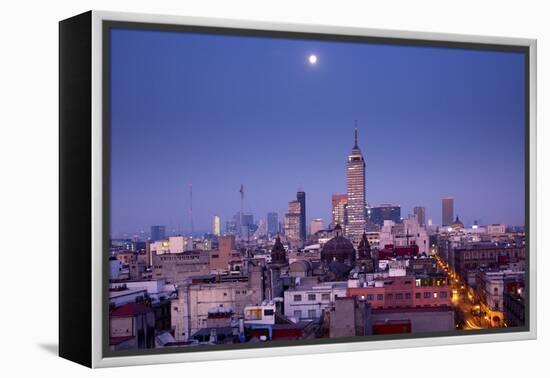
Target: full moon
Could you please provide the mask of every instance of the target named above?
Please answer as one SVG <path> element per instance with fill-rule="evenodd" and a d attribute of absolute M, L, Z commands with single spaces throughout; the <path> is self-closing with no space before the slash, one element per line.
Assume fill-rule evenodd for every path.
<path fill-rule="evenodd" d="M 315 64 L 317 63 L 317 56 L 315 55 L 310 55 L 308 59 L 310 64 L 314 65 Z"/>

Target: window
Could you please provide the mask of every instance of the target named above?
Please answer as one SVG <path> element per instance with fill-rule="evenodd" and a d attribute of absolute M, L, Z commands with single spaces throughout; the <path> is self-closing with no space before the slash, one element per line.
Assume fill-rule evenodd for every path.
<path fill-rule="evenodd" d="M 299 318 L 297 319 L 301 318 L 301 310 L 294 310 L 294 317 Z"/>
<path fill-rule="evenodd" d="M 391 293 L 389 294 L 387 294 L 386 297 L 387 300 L 393 300 L 393 294 Z"/>
<path fill-rule="evenodd" d="M 421 285 L 421 279 L 416 279 L 415 282 L 416 287 L 420 287 Z"/>
<path fill-rule="evenodd" d="M 315 318 L 316 316 L 316 311 L 315 309 L 311 309 L 309 310 L 308 311 L 308 318 Z"/>
<path fill-rule="evenodd" d="M 424 299 L 429 299 L 431 295 L 431 293 L 426 291 L 425 293 L 424 291 Z"/>
<path fill-rule="evenodd" d="M 434 298 L 438 298 L 438 293 L 436 292 L 434 292 L 433 295 Z"/>
<path fill-rule="evenodd" d="M 328 293 L 322 293 L 321 297 L 323 301 L 324 300 L 330 300 L 330 294 Z"/>
<path fill-rule="evenodd" d="M 403 298 L 403 293 L 397 293 L 396 295 L 396 299 L 398 300 L 402 300 Z"/>
<path fill-rule="evenodd" d="M 440 293 L 440 297 L 443 298 L 447 298 L 447 292 L 445 291 L 441 291 Z"/>
<path fill-rule="evenodd" d="M 294 295 L 293 300 L 294 298 L 295 303 L 296 302 L 302 301 L 302 296 L 300 295 Z"/>
<path fill-rule="evenodd" d="M 308 300 L 311 301 L 315 301 L 316 299 L 316 294 L 308 294 Z"/>
<path fill-rule="evenodd" d="M 383 296 L 383 294 L 377 294 L 377 300 L 379 300 L 380 301 L 384 299 Z"/>
<path fill-rule="evenodd" d="M 374 299 L 374 295 L 372 294 L 368 294 L 367 296 L 367 300 L 370 301 L 372 301 Z"/>
<path fill-rule="evenodd" d="M 407 293 L 405 293 L 405 299 L 411 299 L 411 293 L 409 292 Z"/>
<path fill-rule="evenodd" d="M 415 299 L 420 299 L 421 298 L 421 294 L 422 293 L 418 292 L 416 293 L 415 294 Z"/>
<path fill-rule="evenodd" d="M 265 310 L 264 311 L 264 316 L 273 316 L 274 314 L 274 310 L 272 309 L 267 309 Z"/>

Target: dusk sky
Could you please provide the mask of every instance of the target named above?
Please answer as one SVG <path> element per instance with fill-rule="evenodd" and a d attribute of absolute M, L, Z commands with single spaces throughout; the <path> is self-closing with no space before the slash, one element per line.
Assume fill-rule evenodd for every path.
<path fill-rule="evenodd" d="M 426 206 L 426 218 L 441 223 L 441 197 L 455 198 L 455 212 L 467 226 L 474 222 L 524 225 L 524 57 L 521 53 L 321 41 L 115 29 L 112 33 L 111 88 L 111 229 L 114 234 L 147 230 L 156 223 L 189 233 L 189 183 L 193 185 L 193 217 L 196 231 L 209 232 L 213 215 L 221 215 L 223 226 L 240 208 L 240 184 L 245 186 L 245 211 L 253 211 L 256 221 L 270 211 L 279 212 L 280 220 L 299 189 L 306 191 L 308 227 L 311 219 L 321 217 L 327 226 L 331 219 L 331 194 L 346 192 L 346 158 L 353 145 L 354 120 L 358 120 L 359 144 L 366 161 L 366 196 L 369 204 L 393 203 L 401 205 L 404 217 L 416 206 Z M 319 59 L 314 66 L 307 61 L 311 53 Z"/>

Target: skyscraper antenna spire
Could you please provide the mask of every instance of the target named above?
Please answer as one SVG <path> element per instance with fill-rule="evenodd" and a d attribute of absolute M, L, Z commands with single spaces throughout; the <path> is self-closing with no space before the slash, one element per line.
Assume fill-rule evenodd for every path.
<path fill-rule="evenodd" d="M 189 209 L 190 221 L 191 237 L 193 237 L 194 231 L 193 209 L 193 196 L 192 183 L 190 183 L 189 186 Z"/>
<path fill-rule="evenodd" d="M 358 133 L 357 124 L 357 120 L 355 120 L 355 139 L 354 148 L 358 148 Z"/>

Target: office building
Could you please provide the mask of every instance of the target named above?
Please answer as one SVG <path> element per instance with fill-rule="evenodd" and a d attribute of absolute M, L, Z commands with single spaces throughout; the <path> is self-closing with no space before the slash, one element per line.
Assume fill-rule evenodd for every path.
<path fill-rule="evenodd" d="M 275 212 L 269 212 L 267 215 L 267 233 L 272 236 L 278 233 L 279 229 L 278 223 L 278 214 Z"/>
<path fill-rule="evenodd" d="M 285 215 L 284 224 L 284 231 L 286 239 L 292 244 L 296 244 L 301 245 L 302 240 L 300 235 L 301 225 L 301 204 L 298 200 L 289 202 L 288 207 L 288 211 Z"/>
<path fill-rule="evenodd" d="M 442 198 L 442 226 L 450 226 L 453 224 L 454 216 L 454 199 L 450 197 L 446 198 Z"/>
<path fill-rule="evenodd" d="M 319 231 L 323 230 L 324 228 L 324 224 L 323 219 L 319 218 L 315 218 L 317 219 L 313 219 L 310 224 L 310 234 L 313 235 Z"/>
<path fill-rule="evenodd" d="M 165 226 L 156 225 L 152 225 L 150 229 L 150 237 L 151 241 L 155 241 L 164 240 L 166 237 L 166 230 Z"/>
<path fill-rule="evenodd" d="M 397 224 L 401 223 L 401 208 L 399 205 L 385 204 L 380 204 L 382 205 L 373 206 L 368 209 L 370 216 L 370 221 L 375 224 L 381 227 L 384 225 L 384 221 L 391 221 Z"/>
<path fill-rule="evenodd" d="M 366 220 L 365 207 L 366 201 L 365 178 L 365 162 L 362 153 L 358 146 L 357 135 L 357 128 L 355 131 L 355 142 L 352 151 L 348 156 L 346 169 L 347 173 L 347 223 L 345 229 L 346 236 L 351 239 L 354 244 L 358 244 L 361 239 L 362 235 L 365 230 Z"/>
<path fill-rule="evenodd" d="M 332 228 L 334 228 L 338 223 L 341 227 L 345 227 L 346 222 L 347 218 L 347 204 L 348 198 L 347 194 L 332 194 Z"/>
<path fill-rule="evenodd" d="M 307 236 L 306 225 L 306 196 L 305 192 L 301 191 L 297 191 L 297 200 L 300 204 L 300 240 L 305 241 Z"/>
<path fill-rule="evenodd" d="M 416 217 L 419 225 L 422 226 L 422 227 L 426 225 L 426 211 L 425 207 L 414 207 L 413 213 Z"/>
<path fill-rule="evenodd" d="M 216 214 L 213 218 L 212 227 L 212 234 L 216 236 L 220 236 L 221 234 L 221 221 L 219 216 L 217 215 Z"/>

